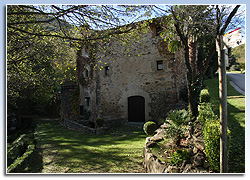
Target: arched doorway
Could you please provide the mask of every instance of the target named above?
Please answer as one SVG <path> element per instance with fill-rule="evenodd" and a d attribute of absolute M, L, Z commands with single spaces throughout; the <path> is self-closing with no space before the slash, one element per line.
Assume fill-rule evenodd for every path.
<path fill-rule="evenodd" d="M 128 97 L 128 121 L 131 122 L 145 122 L 145 98 L 141 96 L 130 96 L 132 97 Z"/>

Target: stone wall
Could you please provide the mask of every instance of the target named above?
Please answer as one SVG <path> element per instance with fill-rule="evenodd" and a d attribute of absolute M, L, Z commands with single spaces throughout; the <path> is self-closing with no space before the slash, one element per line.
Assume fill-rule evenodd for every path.
<path fill-rule="evenodd" d="M 143 152 L 143 165 L 146 172 L 147 173 L 208 173 L 209 171 L 209 163 L 206 159 L 205 150 L 204 152 L 205 147 L 204 140 L 200 136 L 201 128 L 199 124 L 196 125 L 194 129 L 195 129 L 196 135 L 198 132 L 199 136 L 199 137 L 193 136 L 190 140 L 190 162 L 184 162 L 182 166 L 180 167 L 173 166 L 169 166 L 165 163 L 163 163 L 150 151 L 150 147 L 154 146 L 155 143 L 163 140 L 165 136 L 164 130 L 168 127 L 165 123 L 157 130 L 157 133 L 152 137 L 147 137 L 146 140 L 145 146 Z"/>
<path fill-rule="evenodd" d="M 75 131 L 79 131 L 88 134 L 97 135 L 101 134 L 105 134 L 109 129 L 117 127 L 122 125 L 126 123 L 125 119 L 115 119 L 105 120 L 104 123 L 103 127 L 99 128 L 93 128 L 86 125 L 84 124 L 90 124 L 85 120 L 84 122 L 86 123 L 82 123 L 70 120 L 65 118 L 65 119 L 61 121 L 61 125 L 62 125 Z"/>
<path fill-rule="evenodd" d="M 81 124 L 74 121 L 72 121 L 68 119 L 64 119 L 61 123 L 61 125 L 66 126 L 66 127 L 71 129 L 75 131 L 79 131 L 87 134 L 92 134 L 92 135 L 96 134 L 96 130 L 97 129 L 86 126 L 82 125 Z"/>
<path fill-rule="evenodd" d="M 108 119 L 115 119 L 122 118 L 128 120 L 128 98 L 134 96 L 142 96 L 145 100 L 145 121 L 152 119 L 157 119 L 164 118 L 173 105 L 179 101 L 179 92 L 185 85 L 185 71 L 184 56 L 182 50 L 174 54 L 170 53 L 166 50 L 167 42 L 164 44 L 159 37 L 152 38 L 151 32 L 144 34 L 142 32 L 142 36 L 140 39 L 140 43 L 131 43 L 129 54 L 124 54 L 121 49 L 126 48 L 119 42 L 112 42 L 112 46 L 109 47 L 109 53 L 99 55 L 99 59 L 95 60 L 99 62 L 98 69 L 94 71 L 93 79 L 89 83 L 81 95 L 90 97 L 90 103 L 89 107 L 84 106 L 93 113 L 92 118 L 101 117 Z M 157 61 L 162 61 L 163 70 L 157 70 Z M 108 74 L 105 72 L 108 66 Z"/>

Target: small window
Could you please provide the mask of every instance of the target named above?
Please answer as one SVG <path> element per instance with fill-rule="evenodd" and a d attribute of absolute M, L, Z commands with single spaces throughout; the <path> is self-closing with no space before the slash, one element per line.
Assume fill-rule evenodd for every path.
<path fill-rule="evenodd" d="M 105 75 L 110 75 L 110 68 L 111 67 L 107 66 L 105 68 Z"/>
<path fill-rule="evenodd" d="M 161 60 L 162 61 L 157 61 L 157 70 L 163 70 L 163 61 Z"/>
<path fill-rule="evenodd" d="M 85 72 L 85 76 L 87 79 L 88 75 L 88 70 L 86 68 Z"/>
<path fill-rule="evenodd" d="M 85 106 L 90 106 L 90 97 L 85 97 Z"/>
<path fill-rule="evenodd" d="M 162 31 L 162 27 L 158 26 L 156 28 L 156 36 L 160 36 L 160 35 Z"/>
<path fill-rule="evenodd" d="M 81 105 L 79 106 L 80 114 L 81 115 L 85 114 L 84 113 L 84 107 L 85 106 Z"/>

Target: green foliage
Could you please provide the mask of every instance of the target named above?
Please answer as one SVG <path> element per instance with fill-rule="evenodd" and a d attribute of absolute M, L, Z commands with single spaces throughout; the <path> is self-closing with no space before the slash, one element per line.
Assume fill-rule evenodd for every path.
<path fill-rule="evenodd" d="M 212 109 L 212 107 L 210 103 L 202 103 L 200 107 L 199 117 L 198 117 L 200 122 L 202 123 L 204 139 L 205 141 L 205 150 L 209 160 L 211 168 L 212 168 L 217 171 L 221 170 L 220 169 L 220 163 L 219 165 L 220 159 L 220 126 L 219 119 L 214 113 Z"/>
<path fill-rule="evenodd" d="M 240 68 L 241 70 L 245 70 L 245 62 L 241 63 L 238 64 L 240 64 Z"/>
<path fill-rule="evenodd" d="M 10 173 L 22 173 L 24 169 L 25 169 L 27 165 L 28 166 L 29 161 L 32 157 L 32 153 L 33 154 L 35 150 L 35 146 L 34 144 L 27 146 L 27 151 L 20 157 L 18 157 L 9 167 L 8 165 L 8 169 L 7 172 Z"/>
<path fill-rule="evenodd" d="M 166 130 L 166 135 L 167 137 L 171 137 L 175 142 L 178 146 L 180 144 L 180 140 L 182 136 L 183 136 L 188 124 L 189 120 L 190 120 L 190 116 L 188 112 L 184 109 L 180 110 L 177 110 L 179 111 L 173 110 L 168 113 L 168 115 L 169 121 L 165 121 L 170 125 Z"/>
<path fill-rule="evenodd" d="M 7 164 L 9 165 L 18 157 L 22 156 L 22 155 L 26 150 L 28 146 L 29 145 L 33 143 L 33 135 L 32 133 L 30 134 L 23 134 L 18 137 L 12 144 L 10 148 L 7 153 Z"/>
<path fill-rule="evenodd" d="M 181 48 L 181 42 L 176 40 L 173 40 L 169 42 L 168 47 L 169 52 L 170 52 L 174 53 L 180 50 Z"/>
<path fill-rule="evenodd" d="M 177 126 L 185 125 L 187 123 L 189 116 L 189 114 L 187 110 L 183 109 L 179 110 L 173 110 L 168 113 L 168 115 L 169 119 L 173 122 L 171 123 L 174 124 Z"/>
<path fill-rule="evenodd" d="M 210 95 L 208 89 L 202 89 L 200 95 L 200 103 L 206 102 L 210 102 Z"/>
<path fill-rule="evenodd" d="M 23 134 L 18 137 L 11 145 L 11 146 L 7 152 L 7 158 L 8 172 L 22 172 L 27 165 L 29 159 L 31 154 L 33 153 L 35 149 L 34 138 L 34 134 L 32 133 L 28 134 Z"/>
<path fill-rule="evenodd" d="M 240 65 L 236 64 L 235 64 L 230 67 L 230 71 L 240 71 L 241 69 L 240 70 Z"/>
<path fill-rule="evenodd" d="M 97 118 L 95 121 L 95 122 L 98 127 L 102 127 L 104 124 L 104 119 L 102 118 Z"/>
<path fill-rule="evenodd" d="M 199 117 L 198 118 L 201 123 L 202 123 L 204 139 L 205 141 L 205 149 L 210 165 L 215 171 L 219 171 L 220 169 L 220 121 L 217 115 L 214 114 L 211 103 L 202 103 L 200 107 Z M 228 138 L 230 141 L 230 132 L 228 129 Z"/>
<path fill-rule="evenodd" d="M 75 57 L 74 48 L 70 47 L 70 43 L 62 39 L 58 39 L 53 37 L 43 37 L 37 36 L 17 30 L 8 26 L 7 31 L 7 91 L 8 103 L 17 105 L 22 113 L 23 114 L 30 114 L 34 113 L 45 114 L 54 113 L 56 110 L 58 115 L 60 111 L 55 109 L 58 107 L 58 94 L 57 89 L 59 89 L 61 83 L 71 81 L 75 81 L 75 72 L 76 70 L 74 62 Z M 23 6 L 18 6 L 12 5 L 7 7 L 7 14 L 8 12 L 7 20 L 8 24 L 14 24 L 19 23 L 22 21 L 27 21 L 29 22 L 38 20 L 39 18 L 29 10 Z M 18 28 L 32 32 L 42 33 L 46 29 L 51 28 L 49 24 L 45 25 L 40 23 L 36 24 L 28 24 L 16 25 Z M 23 15 L 13 15 L 19 12 Z M 53 108 L 53 112 L 49 111 Z M 56 34 L 55 29 L 53 34 Z"/>
<path fill-rule="evenodd" d="M 185 150 L 180 150 L 180 149 L 176 151 L 170 156 L 171 159 L 169 163 L 172 166 L 181 166 L 182 164 L 185 160 L 188 161 L 190 160 L 190 155 L 189 151 Z"/>
<path fill-rule="evenodd" d="M 151 121 L 147 121 L 144 125 L 143 128 L 144 132 L 148 135 L 152 136 L 155 132 L 155 131 L 157 128 L 157 126 L 155 122 Z"/>
<path fill-rule="evenodd" d="M 237 63 L 245 63 L 245 44 L 243 44 L 241 45 L 236 47 L 232 49 L 232 54 L 235 58 Z"/>

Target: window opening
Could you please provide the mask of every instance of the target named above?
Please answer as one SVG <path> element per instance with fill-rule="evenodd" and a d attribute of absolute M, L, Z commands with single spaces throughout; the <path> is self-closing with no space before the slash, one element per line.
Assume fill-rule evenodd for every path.
<path fill-rule="evenodd" d="M 85 97 L 85 106 L 89 106 L 90 104 L 90 97 Z"/>
<path fill-rule="evenodd" d="M 84 107 L 85 106 L 81 105 L 79 106 L 80 114 L 81 115 L 85 114 L 84 113 Z"/>
<path fill-rule="evenodd" d="M 110 75 L 110 68 L 111 67 L 107 66 L 105 68 L 105 75 Z"/>
<path fill-rule="evenodd" d="M 85 73 L 85 77 L 88 77 L 88 70 L 86 68 Z"/>
<path fill-rule="evenodd" d="M 157 70 L 163 70 L 163 61 L 161 60 L 162 61 L 157 61 Z"/>

